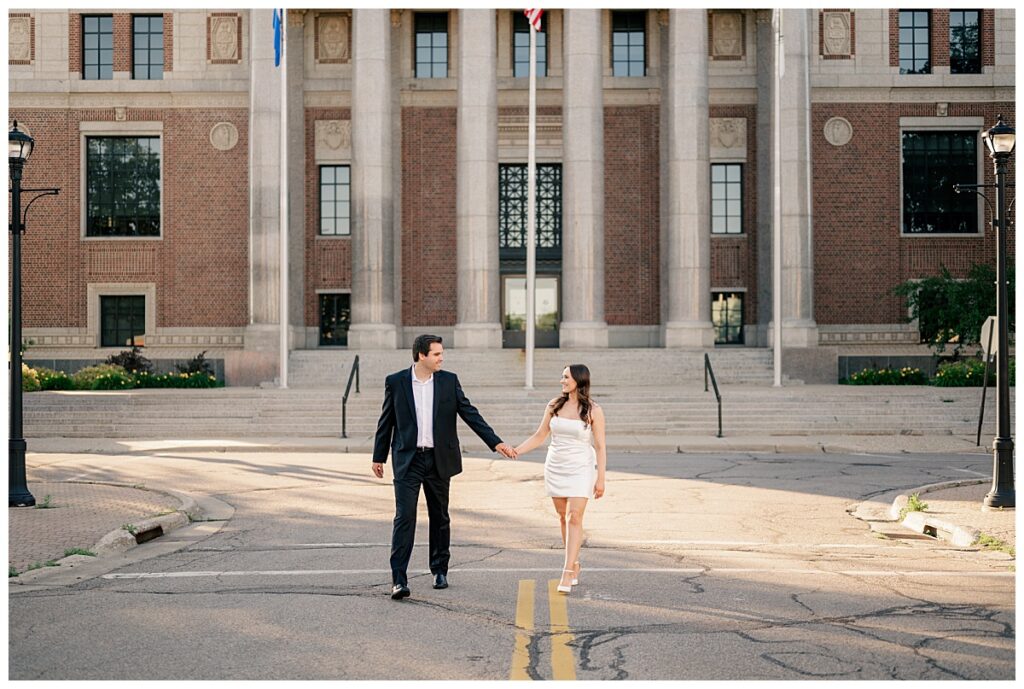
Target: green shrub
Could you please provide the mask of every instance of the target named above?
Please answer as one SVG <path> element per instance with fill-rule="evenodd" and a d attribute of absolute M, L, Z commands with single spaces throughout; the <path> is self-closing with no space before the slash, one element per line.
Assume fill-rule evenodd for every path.
<path fill-rule="evenodd" d="M 895 294 L 904 298 L 910 311 L 908 321 L 917 320 L 923 341 L 937 352 L 943 352 L 947 344 L 952 344 L 954 353 L 959 353 L 963 347 L 977 344 L 982 325 L 988 316 L 996 312 L 996 274 L 994 266 L 989 264 L 975 264 L 969 270 L 965 279 L 957 279 L 942 265 L 940 275 L 905 282 L 895 288 Z M 1014 333 L 1015 293 L 1014 269 L 1011 262 L 1007 269 L 1009 330 Z"/>
<path fill-rule="evenodd" d="M 133 345 L 130 350 L 125 350 L 116 355 L 109 356 L 105 363 L 117 365 L 122 367 L 129 372 L 152 372 L 152 364 L 150 360 L 141 354 L 139 347 Z"/>
<path fill-rule="evenodd" d="M 133 375 L 136 388 L 158 388 L 167 387 L 164 383 L 165 376 L 155 374 L 148 372 L 138 372 Z"/>
<path fill-rule="evenodd" d="M 133 389 L 135 387 L 135 381 L 131 373 L 113 371 L 108 373 L 97 376 L 93 382 L 91 390 L 122 390 Z"/>
<path fill-rule="evenodd" d="M 123 367 L 113 364 L 99 364 L 81 369 L 72 376 L 75 388 L 79 390 L 116 389 L 107 387 L 97 387 L 97 382 L 101 377 L 106 380 L 112 376 L 118 376 L 118 381 L 123 376 L 128 376 L 127 371 Z M 117 389 L 128 387 L 118 384 Z M 100 383 L 100 385 L 104 385 L 108 383 Z"/>
<path fill-rule="evenodd" d="M 71 377 L 63 371 L 58 371 L 43 367 L 36 369 L 41 389 L 44 390 L 70 390 L 74 389 L 74 383 Z"/>
<path fill-rule="evenodd" d="M 132 373 L 119 365 L 105 363 L 81 369 L 71 377 L 63 372 L 45 368 L 33 369 L 23 364 L 23 391 L 28 392 L 41 390 L 123 390 L 137 388 L 217 388 L 225 385 L 212 374 L 200 371 L 157 374 L 147 371 Z M 201 355 L 192 361 L 194 362 L 198 359 L 208 367 L 209 363 L 201 361 Z"/>
<path fill-rule="evenodd" d="M 214 371 L 212 365 L 205 359 L 206 349 L 184 365 L 174 365 L 179 373 L 204 373 L 210 376 L 214 376 Z"/>
<path fill-rule="evenodd" d="M 979 387 L 984 384 L 985 370 L 985 360 L 972 358 L 959 361 L 943 363 L 939 365 L 936 375 L 931 381 L 932 385 L 943 387 Z M 992 361 L 989 367 L 988 384 L 993 387 L 996 383 L 996 363 Z M 1011 358 L 1009 362 L 1009 384 L 1014 386 L 1015 370 L 1015 359 Z"/>
<path fill-rule="evenodd" d="M 851 385 L 924 385 L 928 383 L 927 376 L 918 368 L 905 367 L 900 369 L 864 369 L 849 376 L 850 377 L 840 382 Z"/>
<path fill-rule="evenodd" d="M 30 392 L 39 391 L 41 387 L 37 371 L 22 363 L 22 392 Z"/>
<path fill-rule="evenodd" d="M 139 373 L 134 376 L 136 387 L 143 388 L 205 388 L 222 387 L 223 383 L 219 382 L 215 376 L 199 372 L 193 373 L 170 373 L 159 375 L 148 373 Z"/>
<path fill-rule="evenodd" d="M 200 372 L 173 374 L 175 373 L 166 374 L 168 381 L 167 387 L 182 388 L 206 388 L 219 387 L 220 385 L 215 376 Z"/>

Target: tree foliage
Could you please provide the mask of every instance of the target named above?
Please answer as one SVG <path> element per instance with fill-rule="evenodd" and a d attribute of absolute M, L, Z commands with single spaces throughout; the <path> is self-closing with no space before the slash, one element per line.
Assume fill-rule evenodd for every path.
<path fill-rule="evenodd" d="M 996 275 L 994 266 L 976 263 L 971 268 L 966 279 L 955 279 L 943 265 L 940 275 L 902 283 L 895 290 L 896 294 L 904 298 L 910 313 L 908 321 L 918 320 L 922 340 L 938 353 L 944 352 L 947 345 L 953 345 L 953 355 L 959 355 L 963 347 L 978 344 L 981 328 L 985 320 L 996 313 Z M 1014 299 L 1015 286 L 1013 263 L 1007 267 L 1009 331 L 1014 332 Z"/>

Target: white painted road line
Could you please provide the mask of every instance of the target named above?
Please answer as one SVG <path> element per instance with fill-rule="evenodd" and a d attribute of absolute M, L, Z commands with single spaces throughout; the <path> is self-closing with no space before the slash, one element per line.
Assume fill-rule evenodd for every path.
<path fill-rule="evenodd" d="M 669 545 L 690 546 L 754 547 L 765 548 L 823 549 L 854 549 L 877 550 L 895 549 L 906 550 L 908 546 L 876 543 L 776 543 L 757 541 L 727 541 L 674 539 L 658 540 L 630 540 L 600 539 L 588 541 L 587 546 L 593 548 L 602 548 L 610 545 L 623 546 Z M 392 544 L 383 542 L 377 543 L 327 543 L 319 543 L 269 544 L 274 548 L 345 548 L 378 547 L 390 548 Z M 492 544 L 478 543 L 466 541 L 453 543 L 454 547 L 496 547 Z M 547 551 L 552 549 L 540 547 L 518 549 L 525 551 Z M 427 547 L 428 543 L 417 543 L 414 547 Z"/>
<path fill-rule="evenodd" d="M 587 572 L 675 574 L 691 575 L 742 574 L 796 574 L 803 575 L 887 577 L 891 576 L 914 577 L 969 577 L 1014 578 L 1017 573 L 986 570 L 980 571 L 893 570 L 838 570 L 834 571 L 793 568 L 618 568 L 587 567 Z M 118 573 L 102 575 L 103 579 L 205 578 L 259 576 L 328 576 L 373 574 L 378 575 L 390 575 L 390 569 L 336 569 L 332 570 L 273 570 Z M 553 569 L 547 568 L 492 568 L 450 569 L 449 573 L 482 574 L 505 573 L 519 574 L 532 573 L 550 573 Z M 429 574 L 429 570 L 420 570 L 409 574 Z"/>

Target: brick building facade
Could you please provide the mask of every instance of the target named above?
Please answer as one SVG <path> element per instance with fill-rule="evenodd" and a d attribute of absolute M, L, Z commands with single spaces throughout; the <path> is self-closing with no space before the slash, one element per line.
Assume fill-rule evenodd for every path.
<path fill-rule="evenodd" d="M 100 357 L 123 346 L 125 331 L 144 340 L 150 355 L 190 348 L 206 349 L 272 379 L 280 315 L 282 167 L 287 170 L 288 306 L 291 348 L 404 348 L 422 330 L 438 332 L 454 347 L 493 348 L 522 346 L 527 83 L 523 70 L 524 21 L 513 10 L 292 10 L 287 13 L 285 68 L 274 67 L 271 10 L 107 12 L 12 9 L 10 13 L 10 118 L 36 138 L 36 150 L 25 169 L 25 186 L 60 186 L 61 194 L 32 208 L 24 241 L 24 334 L 36 350 L 55 357 Z M 539 214 L 539 345 L 572 348 L 770 346 L 775 124 L 780 130 L 783 332 L 786 347 L 913 351 L 921 339 L 892 288 L 947 268 L 957 277 L 995 256 L 991 216 L 980 198 L 969 207 L 913 180 L 948 167 L 991 183 L 993 170 L 979 135 L 1000 115 L 1015 123 L 1014 10 L 784 10 L 785 70 L 776 91 L 771 10 L 551 10 L 544 15 L 538 97 Z M 142 192 L 136 176 L 152 169 L 158 191 Z M 156 233 L 138 231 L 147 202 Z M 287 157 L 278 143 L 285 116 Z M 944 226 L 950 208 L 960 224 Z"/>

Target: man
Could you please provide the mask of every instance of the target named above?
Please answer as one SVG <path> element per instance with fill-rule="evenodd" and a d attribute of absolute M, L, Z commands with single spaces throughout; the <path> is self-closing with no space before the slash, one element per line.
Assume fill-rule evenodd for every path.
<path fill-rule="evenodd" d="M 389 447 L 393 460 L 396 513 L 393 525 L 391 564 L 393 585 L 391 599 L 399 600 L 410 595 L 406 572 L 413 548 L 418 500 L 421 484 L 425 492 L 429 519 L 429 563 L 435 589 L 448 588 L 447 574 L 450 556 L 450 519 L 448 511 L 450 479 L 462 471 L 460 446 L 456 431 L 456 415 L 460 417 L 491 448 L 510 458 L 515 458 L 515 451 L 500 439 L 465 396 L 456 375 L 441 370 L 443 359 L 442 337 L 420 334 L 412 346 L 414 366 L 386 377 L 384 400 L 375 438 L 372 469 L 376 478 L 383 478 Z"/>

